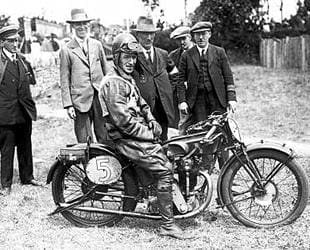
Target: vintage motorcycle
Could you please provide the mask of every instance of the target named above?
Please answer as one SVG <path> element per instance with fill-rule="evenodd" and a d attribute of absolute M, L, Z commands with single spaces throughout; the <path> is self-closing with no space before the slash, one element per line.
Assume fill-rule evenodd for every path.
<path fill-rule="evenodd" d="M 213 190 L 213 180 L 212 173 L 217 179 L 217 196 L 216 200 L 219 208 L 227 208 L 233 217 L 245 225 L 252 227 L 269 227 L 289 224 L 298 218 L 305 209 L 309 193 L 308 181 L 304 171 L 296 161 L 294 152 L 284 145 L 262 141 L 246 146 L 241 140 L 239 129 L 236 122 L 228 113 L 210 115 L 207 120 L 195 124 L 189 127 L 184 135 L 174 137 L 162 144 L 169 159 L 174 167 L 173 199 L 174 207 L 174 215 L 176 219 L 190 218 L 202 213 L 206 210 L 211 201 Z M 57 208 L 50 215 L 60 213 L 71 222 L 78 226 L 111 226 L 118 222 L 125 216 L 150 219 L 160 219 L 156 195 L 156 190 L 153 178 L 149 172 L 136 167 L 117 152 L 111 146 L 87 143 L 68 146 L 60 150 L 60 154 L 50 170 L 47 179 L 48 183 L 52 182 L 52 195 Z M 218 172 L 216 166 L 216 160 L 223 150 L 229 150 L 230 158 Z"/>

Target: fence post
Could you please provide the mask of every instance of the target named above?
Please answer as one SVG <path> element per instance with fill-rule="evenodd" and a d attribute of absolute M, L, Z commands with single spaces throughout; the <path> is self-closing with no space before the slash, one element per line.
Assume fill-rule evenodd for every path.
<path fill-rule="evenodd" d="M 304 72 L 307 69 L 306 58 L 305 40 L 305 37 L 303 36 L 301 36 L 301 68 Z"/>

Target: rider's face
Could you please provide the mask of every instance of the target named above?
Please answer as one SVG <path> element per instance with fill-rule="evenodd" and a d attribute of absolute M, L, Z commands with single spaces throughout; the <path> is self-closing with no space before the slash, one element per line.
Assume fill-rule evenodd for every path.
<path fill-rule="evenodd" d="M 130 54 L 122 52 L 121 52 L 119 60 L 119 66 L 125 73 L 130 74 L 134 71 L 134 69 L 137 59 L 137 55 L 135 54 Z"/>

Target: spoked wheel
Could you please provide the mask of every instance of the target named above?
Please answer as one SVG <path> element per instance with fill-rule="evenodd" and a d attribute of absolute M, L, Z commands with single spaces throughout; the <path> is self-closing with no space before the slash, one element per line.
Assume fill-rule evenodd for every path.
<path fill-rule="evenodd" d="M 253 151 L 249 153 L 249 157 L 259 172 L 264 188 L 260 188 L 252 179 L 240 162 L 236 161 L 228 168 L 224 174 L 222 184 L 222 190 L 223 200 L 232 216 L 244 224 L 251 227 L 269 227 L 282 225 L 291 223 L 299 217 L 306 207 L 308 196 L 308 182 L 305 173 L 295 160 L 290 160 L 287 155 L 281 152 L 266 149 Z"/>
<path fill-rule="evenodd" d="M 93 210 L 97 209 L 122 210 L 130 211 L 134 209 L 136 204 L 132 199 L 121 197 L 125 193 L 125 189 L 129 191 L 135 189 L 131 177 L 127 175 L 125 178 L 126 182 L 125 186 L 122 180 L 116 183 L 109 185 L 103 185 L 97 186 L 88 179 L 84 170 L 82 164 L 70 164 L 58 168 L 54 175 L 52 183 L 52 190 L 54 201 L 57 204 L 65 203 L 70 204 L 80 201 L 82 197 L 85 197 L 85 194 L 90 194 L 82 203 L 69 210 L 61 212 L 64 217 L 72 223 L 78 226 L 84 227 L 97 226 L 111 226 L 120 221 L 124 217 L 120 215 L 101 213 Z M 95 187 L 96 193 L 92 192 Z"/>

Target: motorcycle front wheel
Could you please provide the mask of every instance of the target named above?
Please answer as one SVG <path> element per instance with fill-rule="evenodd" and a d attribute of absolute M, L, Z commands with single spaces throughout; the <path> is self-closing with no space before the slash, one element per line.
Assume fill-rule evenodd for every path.
<path fill-rule="evenodd" d="M 306 175 L 304 171 L 295 159 L 289 159 L 287 155 L 279 151 L 267 149 L 257 150 L 248 153 L 250 159 L 259 173 L 261 182 L 264 184 L 264 188 L 261 189 L 238 160 L 235 160 L 227 169 L 223 176 L 221 186 L 223 202 L 227 207 L 233 217 L 245 225 L 251 227 L 271 227 L 289 224 L 296 220 L 303 212 L 307 204 L 307 200 L 309 195 L 308 182 Z M 277 168 L 279 171 L 272 171 Z"/>
<path fill-rule="evenodd" d="M 99 227 L 104 226 L 112 226 L 121 220 L 124 216 L 117 214 L 107 214 L 97 211 L 101 209 L 105 209 L 119 211 L 133 211 L 137 203 L 133 199 L 124 198 L 123 194 L 135 193 L 136 185 L 134 185 L 134 179 L 124 170 L 121 180 L 116 183 L 109 185 L 101 185 L 95 189 L 99 192 L 88 197 L 81 203 L 68 210 L 61 212 L 62 215 L 69 221 L 75 225 L 81 227 L 91 227 L 95 226 Z M 64 204 L 69 205 L 82 199 L 95 185 L 87 177 L 82 164 L 68 164 L 58 168 L 53 176 L 52 185 L 52 193 L 55 204 L 59 205 Z M 123 184 L 125 179 L 126 185 Z"/>

